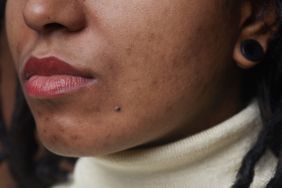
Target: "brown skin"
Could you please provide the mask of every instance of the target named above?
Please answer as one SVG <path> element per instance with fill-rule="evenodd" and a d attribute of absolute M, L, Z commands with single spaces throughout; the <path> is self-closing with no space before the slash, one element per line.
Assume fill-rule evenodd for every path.
<path fill-rule="evenodd" d="M 9 51 L 9 50 L 6 37 L 4 32 L 0 32 L 0 50 L 1 80 L 1 106 L 4 120 L 6 125 L 10 127 L 14 103 L 15 99 L 16 79 L 16 74 L 13 63 L 11 55 Z"/>
<path fill-rule="evenodd" d="M 2 114 L 4 119 L 5 125 L 7 126 L 7 130 L 11 124 L 11 120 L 13 109 L 15 99 L 16 77 L 16 73 L 14 69 L 13 62 L 10 54 L 8 48 L 7 39 L 6 41 L 5 33 L 0 31 L 0 61 L 1 69 L 0 73 L 1 77 L 1 104 Z M 5 160 L 4 162 L 0 163 L 0 188 L 12 188 L 16 187 L 16 184 L 11 174 L 9 169 L 8 164 Z M 1 149 L 2 146 L 0 142 L 0 144 L 0 151 L 2 148 Z"/>
<path fill-rule="evenodd" d="M 105 1 L 77 0 L 7 0 L 6 25 L 9 43 L 17 70 L 20 75 L 26 60 L 32 56 L 42 57 L 53 56 L 59 57 L 74 66 L 85 70 L 97 78 L 97 83 L 81 90 L 53 99 L 40 99 L 26 96 L 34 115 L 41 140 L 51 150 L 62 155 L 75 156 L 90 156 L 110 154 L 135 147 L 158 145 L 180 139 L 208 128 L 226 119 L 236 113 L 244 106 L 240 97 L 242 93 L 240 89 L 242 76 L 242 71 L 236 64 L 251 64 L 242 57 L 238 49 L 238 45 L 244 36 L 256 38 L 255 34 L 259 28 L 251 29 L 257 22 L 245 27 L 244 23 L 252 13 L 252 4 L 248 1 L 202 0 L 169 0 L 160 2 L 153 0 L 122 1 L 112 0 Z M 266 37 L 260 40 L 267 49 Z M 49 27 L 53 23 L 60 24 L 62 27 Z"/>
<path fill-rule="evenodd" d="M 4 163 L 0 164 L 0 188 L 16 188 L 17 186 L 17 185 L 11 174 L 9 170 L 8 164 L 7 163 Z"/>

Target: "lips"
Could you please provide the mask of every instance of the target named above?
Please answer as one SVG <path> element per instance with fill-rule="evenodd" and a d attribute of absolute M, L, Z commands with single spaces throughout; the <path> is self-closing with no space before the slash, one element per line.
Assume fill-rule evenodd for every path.
<path fill-rule="evenodd" d="M 84 87 L 88 86 L 95 81 L 95 78 L 86 73 L 55 57 L 51 57 L 39 59 L 39 58 L 32 57 L 26 63 L 22 73 L 22 77 L 24 82 L 24 87 L 28 96 L 38 98 L 48 98 L 57 97 L 68 94 L 72 93 Z"/>

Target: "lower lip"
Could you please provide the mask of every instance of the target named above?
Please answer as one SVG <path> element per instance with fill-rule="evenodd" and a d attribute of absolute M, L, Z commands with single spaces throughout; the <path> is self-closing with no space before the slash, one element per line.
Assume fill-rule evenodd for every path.
<path fill-rule="evenodd" d="M 46 76 L 34 75 L 25 82 L 24 85 L 25 89 L 27 93 L 30 97 L 41 98 L 49 98 L 56 97 L 68 94 L 76 91 L 80 89 L 88 86 L 95 81 L 95 79 L 69 75 L 58 75 Z"/>

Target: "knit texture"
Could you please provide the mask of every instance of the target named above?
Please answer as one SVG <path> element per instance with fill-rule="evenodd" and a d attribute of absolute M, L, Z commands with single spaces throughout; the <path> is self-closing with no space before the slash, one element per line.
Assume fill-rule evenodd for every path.
<path fill-rule="evenodd" d="M 104 157 L 88 157 L 80 158 L 76 165 L 73 180 L 69 182 L 69 185 L 56 186 L 55 188 L 61 188 L 65 187 L 76 188 L 229 188 L 235 180 L 236 173 L 240 167 L 242 159 L 255 141 L 259 131 L 262 126 L 259 110 L 256 102 L 253 102 L 242 111 L 225 121 L 209 129 L 192 136 L 186 138 L 169 144 L 153 148 L 145 149 L 137 149 L 125 151 Z M 256 173 L 251 188 L 264 188 L 274 173 L 277 160 L 269 150 L 260 161 L 256 168 Z"/>

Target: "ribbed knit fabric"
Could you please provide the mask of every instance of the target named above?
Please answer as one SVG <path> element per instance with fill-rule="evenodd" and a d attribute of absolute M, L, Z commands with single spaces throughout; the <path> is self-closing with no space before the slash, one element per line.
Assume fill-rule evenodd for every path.
<path fill-rule="evenodd" d="M 73 182 L 69 183 L 72 184 L 64 187 L 79 188 L 229 188 L 234 181 L 243 157 L 255 141 L 259 131 L 262 126 L 258 106 L 255 101 L 239 113 L 227 120 L 209 129 L 190 137 L 165 145 L 154 148 L 129 150 L 105 157 L 93 157 L 81 158 L 76 165 Z M 265 156 L 260 161 L 256 168 L 256 174 L 251 188 L 263 188 L 272 176 L 276 166 L 277 160 L 271 152 L 267 152 Z"/>

